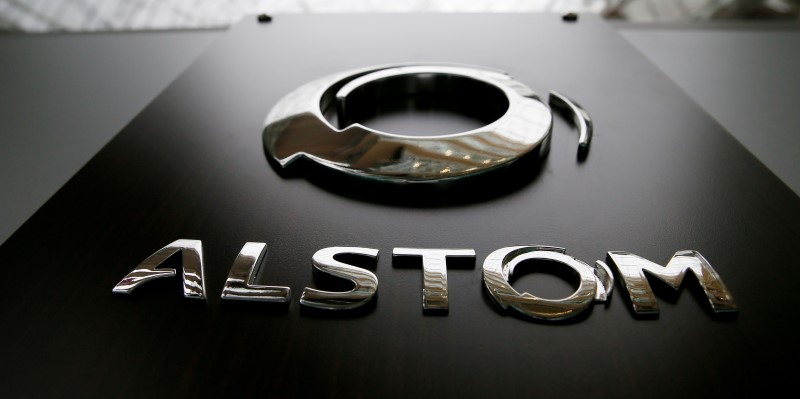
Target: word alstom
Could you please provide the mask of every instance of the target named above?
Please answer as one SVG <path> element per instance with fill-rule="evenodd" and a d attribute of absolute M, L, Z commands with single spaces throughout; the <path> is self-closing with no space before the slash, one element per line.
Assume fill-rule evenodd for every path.
<path fill-rule="evenodd" d="M 496 250 L 487 256 L 482 267 L 484 285 L 496 304 L 505 309 L 511 308 L 529 317 L 542 320 L 561 320 L 576 316 L 595 303 L 609 300 L 614 284 L 614 275 L 604 262 L 598 261 L 592 266 L 566 254 L 565 248 L 539 245 L 506 247 Z M 638 314 L 659 313 L 658 305 L 645 273 L 663 281 L 674 289 L 679 289 L 687 272 L 692 272 L 703 289 L 714 312 L 737 312 L 737 307 L 732 296 L 717 273 L 698 251 L 685 250 L 676 252 L 665 267 L 628 252 L 611 250 L 606 257 L 615 268 L 630 299 L 634 312 Z M 377 260 L 379 250 L 360 247 L 329 247 L 317 251 L 312 257 L 313 268 L 323 274 L 350 281 L 354 287 L 346 292 L 326 291 L 305 287 L 299 300 L 302 306 L 332 310 L 354 309 L 369 303 L 377 293 L 378 279 L 373 272 L 334 259 L 339 255 L 361 255 Z M 172 256 L 181 253 L 184 297 L 205 300 L 205 291 L 202 242 L 198 240 L 179 239 L 160 249 L 140 263 L 113 288 L 114 293 L 129 294 L 143 284 L 155 279 L 176 276 L 176 269 L 158 269 L 159 265 Z M 222 300 L 238 300 L 288 303 L 291 297 L 290 287 L 255 285 L 254 281 L 267 249 L 265 242 L 247 242 L 234 261 L 221 294 Z M 509 282 L 516 266 L 525 261 L 545 261 L 571 268 L 579 277 L 580 282 L 576 292 L 563 299 L 545 299 L 526 292 L 519 293 Z M 447 259 L 454 257 L 476 259 L 475 251 L 471 249 L 437 249 L 393 248 L 392 257 L 420 257 L 423 271 L 423 310 L 448 310 Z"/>

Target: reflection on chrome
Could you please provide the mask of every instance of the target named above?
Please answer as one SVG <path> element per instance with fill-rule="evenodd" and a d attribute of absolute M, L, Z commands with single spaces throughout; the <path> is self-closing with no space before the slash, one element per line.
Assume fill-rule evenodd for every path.
<path fill-rule="evenodd" d="M 605 301 L 610 293 L 613 282 L 608 269 L 601 264 L 594 268 L 575 258 L 565 255 L 565 249 L 557 247 L 534 245 L 532 246 L 519 246 L 502 248 L 491 253 L 486 259 L 483 266 L 484 283 L 495 302 L 504 309 L 511 307 L 523 314 L 536 319 L 549 320 L 561 320 L 575 316 L 586 309 L 595 301 Z M 554 300 L 540 298 L 526 292 L 520 294 L 508 282 L 519 262 L 534 260 L 557 262 L 571 268 L 579 275 L 580 283 L 578 288 L 570 297 Z M 599 294 L 599 289 L 604 294 Z"/>
<path fill-rule="evenodd" d="M 205 292 L 202 243 L 198 240 L 179 239 L 155 252 L 138 265 L 113 288 L 113 293 L 131 294 L 136 288 L 145 283 L 155 279 L 175 276 L 177 272 L 173 269 L 155 269 L 166 260 L 181 251 L 183 275 L 183 290 L 185 298 L 206 299 Z"/>
<path fill-rule="evenodd" d="M 594 273 L 598 282 L 597 290 L 595 300 L 600 302 L 607 301 L 610 297 L 613 290 L 615 280 L 612 272 L 605 262 L 599 260 L 595 262 Z"/>
<path fill-rule="evenodd" d="M 266 151 L 280 167 L 286 167 L 301 156 L 331 168 L 355 175 L 391 182 L 435 181 L 488 171 L 510 163 L 527 154 L 542 156 L 547 153 L 552 125 L 551 111 L 531 89 L 502 72 L 472 67 L 448 65 L 396 65 L 369 68 L 334 74 L 304 85 L 284 97 L 271 110 L 266 119 L 263 138 Z M 358 121 L 376 112 L 377 103 L 386 98 L 415 98 L 445 97 L 447 106 L 486 120 L 487 126 L 461 133 L 420 137 L 399 135 L 383 132 L 361 125 Z M 327 116 L 339 122 L 328 121 Z"/>
<path fill-rule="evenodd" d="M 574 101 L 563 95 L 555 91 L 550 91 L 549 104 L 551 107 L 559 110 L 572 117 L 572 122 L 578 130 L 579 134 L 579 152 L 587 152 L 592 138 L 593 130 L 593 123 L 591 118 L 588 113 L 578 104 Z"/>
<path fill-rule="evenodd" d="M 332 276 L 348 280 L 355 285 L 351 290 L 344 292 L 336 292 L 324 291 L 306 287 L 303 291 L 300 300 L 301 305 L 323 309 L 336 310 L 353 309 L 361 306 L 369 302 L 377 292 L 378 282 L 376 275 L 367 270 L 340 262 L 333 258 L 337 255 L 348 254 L 363 255 L 377 260 L 379 250 L 375 249 L 356 247 L 330 247 L 317 251 L 312 258 L 312 264 L 317 271 Z"/>
<path fill-rule="evenodd" d="M 255 285 L 255 280 L 266 255 L 266 243 L 256 242 L 247 242 L 239 253 L 230 270 L 221 295 L 221 299 L 288 303 L 291 297 L 291 291 L 289 287 L 279 286 L 267 286 Z"/>
<path fill-rule="evenodd" d="M 565 255 L 565 248 L 538 245 L 503 247 L 487 255 L 483 265 L 484 285 L 495 302 L 504 309 L 510 307 L 532 318 L 546 320 L 560 320 L 578 315 L 594 302 L 606 302 L 610 299 L 615 280 L 612 270 L 602 261 L 596 261 L 593 267 L 573 257 Z M 628 292 L 634 311 L 639 314 L 659 313 L 658 304 L 644 272 L 663 281 L 678 290 L 689 270 L 697 277 L 715 313 L 736 312 L 738 307 L 720 277 L 705 258 L 697 251 L 685 250 L 676 252 L 665 267 L 628 252 L 611 250 L 606 255 L 622 279 L 622 285 Z M 348 280 L 354 288 L 341 292 L 326 291 L 305 287 L 300 299 L 301 306 L 334 310 L 353 309 L 369 303 L 377 293 L 378 279 L 372 272 L 334 259 L 339 255 L 361 255 L 377 260 L 379 250 L 359 247 L 332 247 L 318 250 L 311 259 L 315 271 L 333 277 Z M 176 269 L 156 269 L 167 259 L 181 251 L 184 297 L 205 299 L 202 243 L 198 240 L 179 239 L 158 250 L 138 265 L 113 288 L 113 293 L 130 294 L 140 285 L 155 279 L 176 276 Z M 289 303 L 291 291 L 289 287 L 254 285 L 255 280 L 266 253 L 266 243 L 247 242 L 233 262 L 221 296 L 225 300 L 245 300 Z M 553 300 L 540 298 L 526 292 L 520 293 L 511 286 L 509 280 L 518 264 L 527 261 L 554 262 L 571 268 L 578 274 L 580 282 L 576 291 L 566 298 Z M 447 310 L 449 306 L 447 267 L 447 257 L 476 258 L 474 249 L 424 249 L 399 247 L 393 249 L 393 257 L 421 256 L 423 268 L 423 310 Z"/>
<path fill-rule="evenodd" d="M 659 308 L 644 272 L 665 282 L 675 290 L 679 289 L 688 270 L 696 276 L 705 293 L 714 312 L 737 312 L 737 307 L 732 296 L 717 273 L 710 264 L 699 252 L 691 250 L 683 250 L 675 253 L 666 266 L 662 266 L 628 252 L 620 251 L 608 251 L 608 257 L 620 273 L 623 285 L 629 294 L 634 311 L 638 314 L 659 314 Z"/>
<path fill-rule="evenodd" d="M 476 254 L 473 249 L 429 249 L 407 248 L 393 248 L 393 257 L 410 256 L 418 256 L 422 258 L 423 276 L 423 310 L 445 310 L 449 309 L 449 297 L 447 281 L 447 267 L 446 262 L 448 257 L 464 257 L 475 258 Z"/>

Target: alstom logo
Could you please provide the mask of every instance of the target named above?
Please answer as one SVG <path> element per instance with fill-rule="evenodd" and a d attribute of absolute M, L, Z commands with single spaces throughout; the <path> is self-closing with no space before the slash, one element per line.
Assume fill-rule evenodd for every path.
<path fill-rule="evenodd" d="M 485 258 L 482 268 L 484 287 L 499 307 L 513 310 L 532 318 L 542 320 L 560 320 L 574 317 L 589 308 L 595 302 L 605 302 L 610 298 L 614 285 L 614 274 L 609 266 L 598 260 L 592 266 L 567 254 L 564 248 L 539 245 L 505 247 L 494 251 Z M 736 312 L 737 308 L 732 296 L 711 264 L 698 251 L 685 250 L 676 252 L 664 267 L 634 254 L 622 251 L 609 251 L 606 258 L 614 268 L 636 314 L 651 314 L 659 312 L 658 304 L 648 281 L 648 276 L 661 280 L 676 290 L 681 287 L 687 272 L 693 273 L 704 292 L 713 311 L 717 313 Z M 356 247 L 327 247 L 316 252 L 311 259 L 313 270 L 332 277 L 349 281 L 353 287 L 346 291 L 324 291 L 309 287 L 303 289 L 300 299 L 301 306 L 324 309 L 332 312 L 358 308 L 373 301 L 378 290 L 378 277 L 370 271 L 335 259 L 341 255 L 362 255 L 377 261 L 379 249 Z M 177 270 L 158 267 L 170 257 L 180 255 L 182 259 L 183 292 L 185 297 L 206 300 L 202 241 L 180 239 L 156 251 L 137 266 L 112 289 L 116 294 L 131 294 L 135 289 L 152 280 L 177 276 Z M 233 263 L 221 294 L 222 301 L 239 300 L 287 303 L 291 300 L 291 288 L 284 286 L 255 285 L 255 279 L 264 262 L 267 246 L 261 242 L 248 242 L 242 248 Z M 440 249 L 394 248 L 392 252 L 393 260 L 403 257 L 419 257 L 423 273 L 422 304 L 424 310 L 447 310 L 449 306 L 449 291 L 447 281 L 447 269 L 448 259 L 457 257 L 475 260 L 475 251 L 471 249 Z M 546 299 L 527 292 L 519 292 L 508 282 L 517 267 L 524 262 L 530 264 L 537 261 L 549 262 L 572 269 L 579 277 L 580 283 L 574 293 L 563 299 Z"/>

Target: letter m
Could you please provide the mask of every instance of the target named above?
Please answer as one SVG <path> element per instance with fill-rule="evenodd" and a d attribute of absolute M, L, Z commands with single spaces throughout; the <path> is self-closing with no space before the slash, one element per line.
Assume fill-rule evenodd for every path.
<path fill-rule="evenodd" d="M 663 281 L 676 290 L 680 288 L 687 271 L 691 271 L 697 278 L 705 293 L 714 312 L 737 312 L 737 307 L 732 296 L 729 292 L 719 276 L 709 263 L 699 252 L 690 250 L 676 252 L 665 267 L 633 254 L 622 251 L 610 251 L 607 255 L 619 273 L 623 285 L 630 297 L 634 312 L 638 314 L 657 314 L 659 310 L 657 302 L 644 272 Z"/>

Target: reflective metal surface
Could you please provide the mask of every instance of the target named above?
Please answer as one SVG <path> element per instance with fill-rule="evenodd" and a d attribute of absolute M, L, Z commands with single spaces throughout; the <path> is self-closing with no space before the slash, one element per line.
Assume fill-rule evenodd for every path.
<path fill-rule="evenodd" d="M 675 253 L 665 267 L 631 253 L 622 251 L 610 251 L 607 255 L 618 271 L 622 278 L 622 282 L 630 297 L 634 311 L 639 314 L 659 314 L 659 308 L 652 290 L 644 272 L 665 282 L 675 290 L 679 289 L 688 270 L 694 274 L 702 287 L 714 312 L 737 312 L 737 307 L 732 296 L 717 273 L 710 264 L 699 252 L 691 250 L 683 250 Z"/>
<path fill-rule="evenodd" d="M 555 91 L 550 91 L 549 104 L 552 108 L 556 109 L 567 115 L 571 116 L 572 122 L 578 130 L 579 134 L 579 153 L 586 153 L 589 148 L 593 132 L 593 122 L 587 111 L 575 102 L 567 97 Z"/>
<path fill-rule="evenodd" d="M 543 155 L 548 151 L 552 122 L 551 112 L 531 89 L 501 72 L 471 67 L 447 65 L 395 65 L 368 68 L 330 75 L 302 86 L 285 96 L 269 112 L 263 134 L 265 149 L 280 168 L 286 167 L 299 158 L 305 157 L 325 166 L 351 174 L 391 182 L 435 181 L 488 171 L 510 163 L 526 154 Z M 485 120 L 487 126 L 457 134 L 436 134 L 423 137 L 399 135 L 372 129 L 358 122 L 378 112 L 381 103 L 399 98 L 431 98 L 436 96 L 446 106 Z"/>
<path fill-rule="evenodd" d="M 484 284 L 495 302 L 504 309 L 511 307 L 523 314 L 536 319 L 549 320 L 559 320 L 573 317 L 589 307 L 593 301 L 605 301 L 610 293 L 613 281 L 607 268 L 601 262 L 594 268 L 575 258 L 565 255 L 565 248 L 536 245 L 534 246 L 519 246 L 502 248 L 491 253 L 484 262 L 483 269 Z M 515 268 L 521 261 L 538 260 L 556 262 L 572 268 L 578 274 L 580 282 L 576 291 L 568 297 L 556 300 L 540 298 L 526 292 L 520 293 L 513 288 L 509 282 Z"/>
<path fill-rule="evenodd" d="M 367 270 L 340 262 L 334 259 L 335 255 L 351 254 L 362 255 L 377 259 L 379 250 L 375 249 L 356 247 L 330 247 L 317 251 L 312 258 L 312 264 L 317 271 L 332 276 L 348 280 L 355 285 L 351 290 L 343 292 L 324 291 L 306 287 L 303 291 L 300 300 L 301 305 L 323 309 L 340 310 L 357 308 L 369 302 L 377 292 L 378 280 L 375 274 Z"/>
<path fill-rule="evenodd" d="M 183 290 L 185 298 L 206 299 L 205 292 L 202 242 L 198 240 L 179 239 L 155 252 L 139 264 L 112 289 L 113 293 L 131 294 L 136 288 L 145 283 L 155 279 L 175 276 L 177 272 L 173 269 L 155 269 L 161 264 L 176 253 L 181 252 L 182 262 Z"/>
<path fill-rule="evenodd" d="M 221 299 L 287 303 L 291 299 L 291 291 L 289 287 L 279 286 L 263 286 L 254 284 L 257 275 L 261 267 L 265 263 L 263 259 L 266 255 L 267 244 L 259 242 L 247 242 L 236 258 L 230 270 L 221 295 Z"/>
<path fill-rule="evenodd" d="M 613 292 L 614 282 L 615 282 L 613 273 L 605 262 L 599 260 L 595 262 L 594 269 L 594 273 L 598 281 L 597 290 L 595 297 L 595 300 L 602 302 L 608 300 Z"/>
<path fill-rule="evenodd" d="M 466 257 L 475 258 L 476 255 L 474 249 L 430 249 L 408 248 L 393 248 L 393 257 L 412 256 L 418 256 L 422 257 L 423 277 L 423 310 L 445 310 L 449 309 L 449 297 L 447 281 L 447 257 Z"/>

